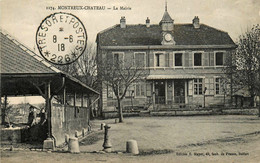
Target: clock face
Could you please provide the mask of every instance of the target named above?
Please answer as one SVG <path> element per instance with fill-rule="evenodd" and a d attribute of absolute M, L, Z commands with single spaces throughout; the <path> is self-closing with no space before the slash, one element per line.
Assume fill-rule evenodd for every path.
<path fill-rule="evenodd" d="M 87 43 L 87 34 L 85 29 L 81 21 L 75 16 L 71 14 L 65 13 L 54 13 L 44 19 L 38 28 L 36 35 L 36 43 L 40 53 L 46 60 L 52 63 L 62 65 L 71 63 L 78 59 L 78 57 L 82 55 L 86 47 Z"/>
<path fill-rule="evenodd" d="M 171 34 L 168 33 L 164 35 L 165 40 L 168 42 L 172 40 L 172 38 Z"/>

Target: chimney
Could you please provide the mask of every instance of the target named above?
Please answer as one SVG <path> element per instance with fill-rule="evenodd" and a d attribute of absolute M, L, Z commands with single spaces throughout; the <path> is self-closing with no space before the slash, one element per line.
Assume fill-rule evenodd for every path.
<path fill-rule="evenodd" d="M 122 16 L 120 20 L 120 27 L 122 28 L 126 28 L 126 21 L 125 16 Z"/>
<path fill-rule="evenodd" d="M 146 23 L 146 27 L 149 28 L 150 26 L 150 20 L 147 16 Z"/>
<path fill-rule="evenodd" d="M 200 28 L 199 20 L 198 16 L 195 16 L 193 20 L 193 24 L 194 28 L 197 28 L 195 29 Z"/>

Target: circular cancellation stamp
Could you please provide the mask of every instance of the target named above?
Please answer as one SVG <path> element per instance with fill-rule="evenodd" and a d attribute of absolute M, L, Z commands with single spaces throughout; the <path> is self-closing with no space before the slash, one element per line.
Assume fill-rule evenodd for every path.
<path fill-rule="evenodd" d="M 55 13 L 48 16 L 43 20 L 37 30 L 36 37 L 36 43 L 40 53 L 46 60 L 54 64 L 64 65 L 72 63 L 76 60 L 82 55 L 86 48 L 87 42 L 87 35 L 86 30 L 83 24 L 77 17 L 73 15 L 68 13 L 64 13 L 60 12 L 61 13 Z"/>

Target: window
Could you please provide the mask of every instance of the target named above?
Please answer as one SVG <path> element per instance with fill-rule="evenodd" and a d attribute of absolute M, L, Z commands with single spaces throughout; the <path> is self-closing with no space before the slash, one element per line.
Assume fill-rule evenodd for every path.
<path fill-rule="evenodd" d="M 156 55 L 155 53 L 156 61 L 156 66 L 159 67 L 160 67 L 160 55 L 162 54 L 158 53 Z"/>
<path fill-rule="evenodd" d="M 202 93 L 202 79 L 194 79 L 194 94 L 197 95 L 201 95 Z"/>
<path fill-rule="evenodd" d="M 214 78 L 205 78 L 205 86 L 207 89 L 205 93 L 207 94 L 205 95 L 214 95 Z"/>
<path fill-rule="evenodd" d="M 135 55 L 135 66 L 140 67 L 145 67 L 145 53 L 137 53 L 133 54 Z"/>
<path fill-rule="evenodd" d="M 107 89 L 107 97 L 109 98 L 113 98 L 113 92 L 112 87 L 108 86 Z"/>
<path fill-rule="evenodd" d="M 155 59 L 154 57 L 155 61 L 155 66 L 158 67 L 169 67 L 169 53 L 155 53 Z"/>
<path fill-rule="evenodd" d="M 194 53 L 194 66 L 202 66 L 202 53 Z"/>
<path fill-rule="evenodd" d="M 181 53 L 175 53 L 175 66 L 183 66 L 183 62 L 182 64 L 183 59 L 182 58 L 183 54 Z"/>
<path fill-rule="evenodd" d="M 131 84 L 128 88 L 126 93 L 126 97 L 134 97 L 134 91 L 135 89 L 134 84 Z"/>
<path fill-rule="evenodd" d="M 118 64 L 119 66 L 119 64 L 123 64 L 124 59 L 123 61 L 124 57 L 123 59 L 124 53 L 122 52 L 116 52 L 118 53 L 113 53 L 113 62 L 114 64 Z"/>
<path fill-rule="evenodd" d="M 215 58 L 216 62 L 216 66 L 220 66 L 224 65 L 223 56 L 223 52 L 217 52 L 215 55 L 216 60 Z"/>
<path fill-rule="evenodd" d="M 145 90 L 146 84 L 142 82 L 138 83 L 136 83 L 135 92 L 136 92 L 136 96 L 145 96 Z"/>
<path fill-rule="evenodd" d="M 216 78 L 215 81 L 215 94 L 217 95 L 221 94 L 221 79 L 220 78 Z"/>

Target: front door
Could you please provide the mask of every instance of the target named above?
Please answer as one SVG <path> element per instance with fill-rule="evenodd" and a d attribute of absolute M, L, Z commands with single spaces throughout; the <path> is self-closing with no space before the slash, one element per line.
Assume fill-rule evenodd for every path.
<path fill-rule="evenodd" d="M 155 103 L 158 104 L 165 104 L 165 81 L 155 81 Z"/>
<path fill-rule="evenodd" d="M 174 102 L 177 103 L 185 103 L 185 81 L 183 80 L 175 80 L 174 83 Z"/>

